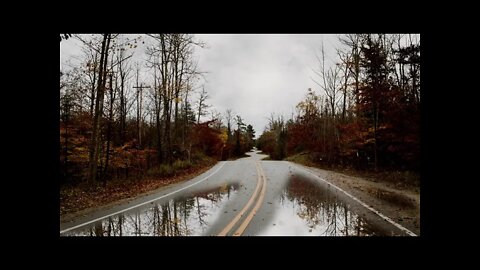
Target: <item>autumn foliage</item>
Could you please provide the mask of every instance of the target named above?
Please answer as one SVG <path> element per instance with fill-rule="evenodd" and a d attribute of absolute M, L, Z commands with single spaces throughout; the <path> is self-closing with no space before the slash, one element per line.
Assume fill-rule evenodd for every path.
<path fill-rule="evenodd" d="M 237 115 L 237 128 L 231 128 L 230 119 L 227 128 L 222 121 L 222 115 L 212 109 L 212 116 L 209 120 L 202 119 L 209 115 L 208 93 L 204 86 L 200 86 L 200 73 L 196 71 L 196 61 L 193 56 L 195 49 L 204 46 L 191 34 L 162 34 L 142 35 L 106 34 L 74 35 L 81 43 L 82 53 L 74 63 L 69 63 L 67 69 L 60 71 L 60 127 L 59 145 L 60 181 L 61 185 L 85 183 L 87 187 L 101 183 L 106 187 L 108 181 L 130 179 L 139 180 L 149 177 L 161 179 L 190 171 L 194 168 L 200 169 L 213 164 L 218 160 L 224 160 L 237 156 L 241 156 L 253 146 L 253 130 L 246 129 L 241 117 Z M 146 59 L 134 63 L 132 59 L 138 43 L 145 44 L 145 39 L 149 39 L 149 44 L 145 49 Z M 203 88 L 198 99 L 196 89 Z"/>
<path fill-rule="evenodd" d="M 192 129 L 191 140 L 192 146 L 194 151 L 198 151 L 202 152 L 211 157 L 221 158 L 223 149 L 226 142 L 224 137 L 222 137 L 222 132 L 214 129 L 209 126 L 213 121 L 209 121 L 199 124 L 195 124 Z"/>
<path fill-rule="evenodd" d="M 346 39 L 347 50 L 339 53 L 343 61 L 327 71 L 319 73 L 326 84 L 320 84 L 323 93 L 308 89 L 305 98 L 297 104 L 297 115 L 286 122 L 280 117 L 270 119 L 269 125 L 258 140 L 257 146 L 277 160 L 297 154 L 308 155 L 309 159 L 316 163 L 331 166 L 353 167 L 358 169 L 369 170 L 385 169 L 419 171 L 420 164 L 420 44 L 413 42 L 400 42 L 400 35 L 368 35 L 347 35 Z M 343 77 L 338 75 L 338 70 L 344 70 Z M 331 82 L 338 79 L 337 83 Z"/>

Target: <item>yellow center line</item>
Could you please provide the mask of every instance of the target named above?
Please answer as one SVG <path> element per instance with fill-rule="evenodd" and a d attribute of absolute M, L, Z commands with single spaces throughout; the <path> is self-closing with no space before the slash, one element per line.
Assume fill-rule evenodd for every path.
<path fill-rule="evenodd" d="M 260 174 L 259 169 L 256 162 L 255 163 L 255 164 L 257 172 L 257 184 L 255 189 L 250 199 L 240 212 L 235 217 L 217 236 L 226 236 L 227 234 L 239 220 L 250 207 L 253 203 L 255 200 L 260 189 L 261 183 L 262 183 Z"/>
<path fill-rule="evenodd" d="M 261 206 L 262 205 L 266 190 L 266 178 L 262 169 L 261 165 L 256 162 L 258 165 L 257 167 L 260 173 L 262 180 L 262 189 L 259 197 L 254 207 L 250 212 L 248 216 L 245 218 L 243 222 L 235 232 L 232 236 L 240 236 L 245 230 Z"/>

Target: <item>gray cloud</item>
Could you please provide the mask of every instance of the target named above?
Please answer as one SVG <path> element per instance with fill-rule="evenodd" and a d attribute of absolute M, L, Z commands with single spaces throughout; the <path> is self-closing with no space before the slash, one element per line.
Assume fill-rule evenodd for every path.
<path fill-rule="evenodd" d="M 268 122 L 267 118 L 273 113 L 287 117 L 291 115 L 297 103 L 302 100 L 308 88 L 319 90 L 310 78 L 314 75 L 310 68 L 316 68 L 317 64 L 315 52 L 320 50 L 323 39 L 326 53 L 334 60 L 335 56 L 334 46 L 338 44 L 336 35 L 279 35 L 269 34 L 263 35 L 257 34 L 221 35 L 196 35 L 197 38 L 207 43 L 209 48 L 198 51 L 199 66 L 200 70 L 209 72 L 205 86 L 211 97 L 209 101 L 217 111 L 224 112 L 228 107 L 244 118 L 246 123 L 252 124 L 258 135 L 263 131 Z"/>

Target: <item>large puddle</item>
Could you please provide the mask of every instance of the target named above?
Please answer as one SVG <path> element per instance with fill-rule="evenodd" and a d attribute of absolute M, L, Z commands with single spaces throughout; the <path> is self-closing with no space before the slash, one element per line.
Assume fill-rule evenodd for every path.
<path fill-rule="evenodd" d="M 273 218 L 266 227 L 259 235 L 317 236 L 360 236 L 383 235 L 382 231 L 377 229 L 363 218 L 354 212 L 352 210 L 349 204 L 339 198 L 337 191 L 333 187 L 328 188 L 321 185 L 301 176 L 295 175 L 291 178 L 279 198 L 280 201 L 275 210 Z"/>
<path fill-rule="evenodd" d="M 187 197 L 183 197 L 172 199 L 168 203 L 160 204 L 152 203 L 150 207 L 144 208 L 135 212 L 120 214 L 104 219 L 93 224 L 86 225 L 75 230 L 66 232 L 61 235 L 68 236 L 186 236 L 203 235 L 208 228 L 208 226 L 214 222 L 223 214 L 222 209 L 225 202 L 238 194 L 239 184 L 234 184 L 228 185 L 226 184 L 216 189 L 200 192 Z"/>

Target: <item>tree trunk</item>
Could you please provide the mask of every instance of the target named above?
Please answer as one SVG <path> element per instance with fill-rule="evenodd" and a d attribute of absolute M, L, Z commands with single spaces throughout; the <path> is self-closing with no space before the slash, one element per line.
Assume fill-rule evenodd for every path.
<path fill-rule="evenodd" d="M 178 67 L 179 63 L 179 44 L 178 37 L 179 36 L 175 35 L 174 41 L 174 56 L 173 60 L 174 86 L 174 99 L 175 103 L 174 114 L 174 137 L 177 138 L 178 134 L 178 112 L 179 94 L 180 92 L 179 75 Z"/>
<path fill-rule="evenodd" d="M 95 102 L 95 91 L 96 75 L 96 71 L 95 67 L 97 66 L 96 60 L 97 62 L 97 57 L 98 53 L 96 51 L 95 53 L 93 67 L 94 67 L 93 78 L 91 88 L 91 96 L 90 111 L 90 115 L 93 119 L 94 108 Z"/>
<path fill-rule="evenodd" d="M 112 76 L 110 73 L 110 102 L 109 113 L 107 131 L 107 135 L 106 158 L 104 170 L 103 175 L 104 186 L 106 186 L 107 180 L 107 176 L 109 161 L 110 151 L 111 133 L 113 118 L 113 105 L 115 97 L 112 82 Z"/>
<path fill-rule="evenodd" d="M 162 71 L 161 69 L 162 83 L 162 90 L 164 107 L 165 127 L 164 137 L 166 144 L 166 150 L 165 157 L 168 164 L 172 164 L 171 155 L 171 137 L 170 130 L 171 118 L 170 113 L 171 93 L 171 89 L 169 89 L 168 66 L 170 58 L 170 48 L 167 48 L 167 39 L 166 41 L 167 36 L 164 34 L 160 34 L 161 58 L 161 63 Z"/>
<path fill-rule="evenodd" d="M 345 78 L 344 83 L 343 100 L 342 117 L 342 122 L 345 122 L 346 112 L 346 101 L 347 95 L 348 77 L 349 73 L 348 72 L 348 67 L 345 67 L 345 75 L 344 73 Z M 347 64 L 349 58 L 347 56 Z"/>
<path fill-rule="evenodd" d="M 120 90 L 120 130 L 121 144 L 124 145 L 126 140 L 126 106 L 124 90 L 124 85 L 125 77 L 126 75 L 124 74 L 122 69 L 120 67 L 120 77 L 121 81 Z"/>
<path fill-rule="evenodd" d="M 68 174 L 68 126 L 70 110 L 70 102 L 68 94 L 67 93 L 64 97 L 65 102 L 63 106 L 64 106 L 64 117 L 63 121 L 65 126 L 65 138 L 64 157 L 64 176 L 63 180 L 65 181 L 67 180 L 69 175 Z"/>
<path fill-rule="evenodd" d="M 100 126 L 100 120 L 102 115 L 103 109 L 103 105 L 105 82 L 105 72 L 108 56 L 108 49 L 110 44 L 111 34 L 104 34 L 102 44 L 99 71 L 99 75 L 97 89 L 97 97 L 95 105 L 95 112 L 93 122 L 93 128 L 90 147 L 89 160 L 89 165 L 88 176 L 87 180 L 90 184 L 94 183 L 96 179 L 97 167 L 97 163 L 99 155 Z"/>
<path fill-rule="evenodd" d="M 197 120 L 197 124 L 199 124 L 201 113 L 202 101 L 200 98 L 198 112 Z"/>
<path fill-rule="evenodd" d="M 185 149 L 186 147 L 185 142 L 187 134 L 188 120 L 189 122 L 188 115 L 188 93 L 189 89 L 187 84 L 186 90 L 185 93 L 184 112 L 183 126 L 182 131 L 182 148 Z"/>
<path fill-rule="evenodd" d="M 137 68 L 136 84 L 137 88 L 137 97 L 136 96 L 137 102 L 137 133 L 138 145 L 137 149 L 141 149 L 141 134 L 140 130 L 141 114 L 141 102 L 140 97 L 142 88 L 138 88 L 139 87 L 138 83 L 139 75 L 139 69 Z"/>
<path fill-rule="evenodd" d="M 166 161 L 169 163 L 167 164 L 172 164 L 171 149 L 171 136 L 170 132 L 171 120 L 169 109 L 169 102 L 167 101 L 168 102 L 164 102 L 164 114 L 166 115 L 165 124 L 166 147 Z"/>
<path fill-rule="evenodd" d="M 378 120 L 379 108 L 378 102 L 377 102 L 374 109 L 374 169 L 376 172 L 378 167 L 377 154 L 377 136 Z"/>
<path fill-rule="evenodd" d="M 157 137 L 156 135 L 157 143 L 157 155 L 158 163 L 162 163 L 163 162 L 162 155 L 162 148 L 161 131 L 160 108 L 161 104 L 160 91 L 159 87 L 157 90 L 157 84 L 156 69 L 155 67 L 154 80 L 154 90 L 155 96 L 154 94 L 155 102 L 155 109 L 156 121 L 156 125 Z"/>

